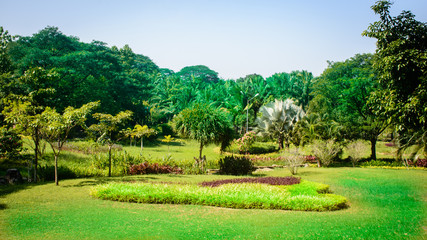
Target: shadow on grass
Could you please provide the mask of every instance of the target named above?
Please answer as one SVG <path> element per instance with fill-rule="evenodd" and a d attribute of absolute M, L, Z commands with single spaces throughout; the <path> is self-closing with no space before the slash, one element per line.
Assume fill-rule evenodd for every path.
<path fill-rule="evenodd" d="M 24 190 L 30 189 L 33 187 L 42 185 L 47 184 L 44 182 L 40 182 L 36 184 L 32 183 L 25 183 L 13 185 L 4 185 L 0 186 L 0 198 L 4 198 L 6 195 L 18 192 Z M 5 204 L 0 204 L 0 210 L 3 210 L 7 208 L 7 205 Z"/>
<path fill-rule="evenodd" d="M 84 179 L 76 184 L 68 185 L 64 185 L 60 186 L 65 188 L 76 187 L 82 187 L 93 186 L 114 182 L 148 182 L 148 180 L 157 180 L 160 178 L 159 177 L 148 175 L 137 175 L 139 176 L 134 176 L 114 177 L 103 177 L 88 179 Z"/>

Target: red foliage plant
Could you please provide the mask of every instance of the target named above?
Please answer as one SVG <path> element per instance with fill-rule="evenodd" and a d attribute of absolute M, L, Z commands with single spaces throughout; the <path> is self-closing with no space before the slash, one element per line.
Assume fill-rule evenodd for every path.
<path fill-rule="evenodd" d="M 272 185 L 290 185 L 299 184 L 300 182 L 300 178 L 293 177 L 289 176 L 290 177 L 269 177 L 247 178 L 230 179 L 222 180 L 218 180 L 214 181 L 202 182 L 200 185 L 204 187 L 216 187 L 225 184 L 234 183 L 232 184 L 243 183 L 258 183 Z"/>
<path fill-rule="evenodd" d="M 144 162 L 144 163 L 132 165 L 129 168 L 129 174 L 133 175 L 152 174 L 166 174 L 170 173 L 181 174 L 183 173 L 182 169 L 178 167 L 172 167 L 168 165 L 160 165 L 156 163 L 151 164 L 147 162 Z"/>

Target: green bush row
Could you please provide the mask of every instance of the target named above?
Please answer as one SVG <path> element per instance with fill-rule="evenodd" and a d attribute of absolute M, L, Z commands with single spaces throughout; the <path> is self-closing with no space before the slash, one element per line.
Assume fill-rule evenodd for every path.
<path fill-rule="evenodd" d="M 292 185 L 291 190 L 284 186 L 274 186 L 262 184 L 226 184 L 215 188 L 207 187 L 201 187 L 197 185 L 169 184 L 137 183 L 111 183 L 97 186 L 92 188 L 90 194 L 94 197 L 102 199 L 126 202 L 174 204 L 191 204 L 246 209 L 276 209 L 289 210 L 312 211 L 323 211 L 338 210 L 346 207 L 346 198 L 338 195 L 330 194 L 319 194 L 318 191 L 312 191 L 309 189 L 317 189 L 317 183 L 305 182 L 305 184 L 300 184 Z"/>

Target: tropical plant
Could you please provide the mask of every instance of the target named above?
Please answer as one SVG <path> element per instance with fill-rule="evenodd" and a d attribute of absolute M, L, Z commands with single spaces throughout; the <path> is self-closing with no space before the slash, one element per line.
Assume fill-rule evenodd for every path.
<path fill-rule="evenodd" d="M 214 108 L 206 104 L 195 104 L 193 107 L 183 110 L 179 115 L 174 118 L 173 123 L 174 128 L 180 135 L 196 140 L 200 143 L 199 152 L 199 156 L 196 160 L 196 166 L 204 173 L 204 158 L 202 156 L 203 147 L 210 143 L 221 143 L 223 146 L 225 142 L 231 141 L 231 125 L 229 115 L 223 110 L 218 108 Z"/>
<path fill-rule="evenodd" d="M 136 137 L 134 138 L 140 138 L 141 140 L 141 142 L 140 149 L 142 155 L 143 147 L 143 138 L 145 137 L 149 137 L 156 134 L 156 132 L 154 129 L 150 129 L 147 125 L 142 126 L 138 124 L 136 125 L 135 125 L 133 130 L 132 131 L 132 136 Z"/>
<path fill-rule="evenodd" d="M 99 123 L 91 125 L 88 130 L 93 133 L 96 137 L 98 142 L 108 145 L 109 163 L 109 171 L 108 176 L 111 177 L 112 160 L 111 159 L 111 150 L 114 144 L 121 139 L 123 131 L 122 131 L 121 127 L 124 123 L 126 121 L 130 119 L 133 113 L 130 110 L 120 112 L 114 116 L 110 114 L 96 113 L 92 116 L 99 121 Z"/>
<path fill-rule="evenodd" d="M 296 123 L 303 118 L 305 114 L 301 107 L 295 105 L 291 99 L 287 99 L 284 101 L 275 99 L 277 100 L 268 104 L 264 106 L 260 109 L 261 116 L 257 118 L 257 125 L 256 131 L 263 136 L 267 136 L 277 140 L 279 145 L 279 149 L 283 149 L 284 145 L 284 141 L 288 146 L 292 131 Z"/>

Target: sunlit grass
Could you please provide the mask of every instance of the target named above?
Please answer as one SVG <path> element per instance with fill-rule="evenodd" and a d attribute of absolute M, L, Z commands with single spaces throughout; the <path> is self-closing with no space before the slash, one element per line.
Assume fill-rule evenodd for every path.
<path fill-rule="evenodd" d="M 194 184 L 199 182 L 229 178 L 231 176 L 211 175 L 154 175 L 88 179 L 63 180 L 58 188 L 52 183 L 38 185 L 20 186 L 7 190 L 1 186 L 0 211 L 0 239 L 254 239 L 258 238 L 263 239 L 423 239 L 426 225 L 427 207 L 424 199 L 427 194 L 427 176 L 425 171 L 415 170 L 396 170 L 349 168 L 302 168 L 300 172 L 302 179 L 328 184 L 334 193 L 346 197 L 350 207 L 343 210 L 328 212 L 314 212 L 248 209 L 244 210 L 193 205 L 159 204 L 141 204 L 100 200 L 92 198 L 89 194 L 90 188 L 96 185 L 116 181 L 161 182 L 177 182 Z M 288 170 L 276 170 L 266 173 L 269 176 L 289 176 Z"/>

